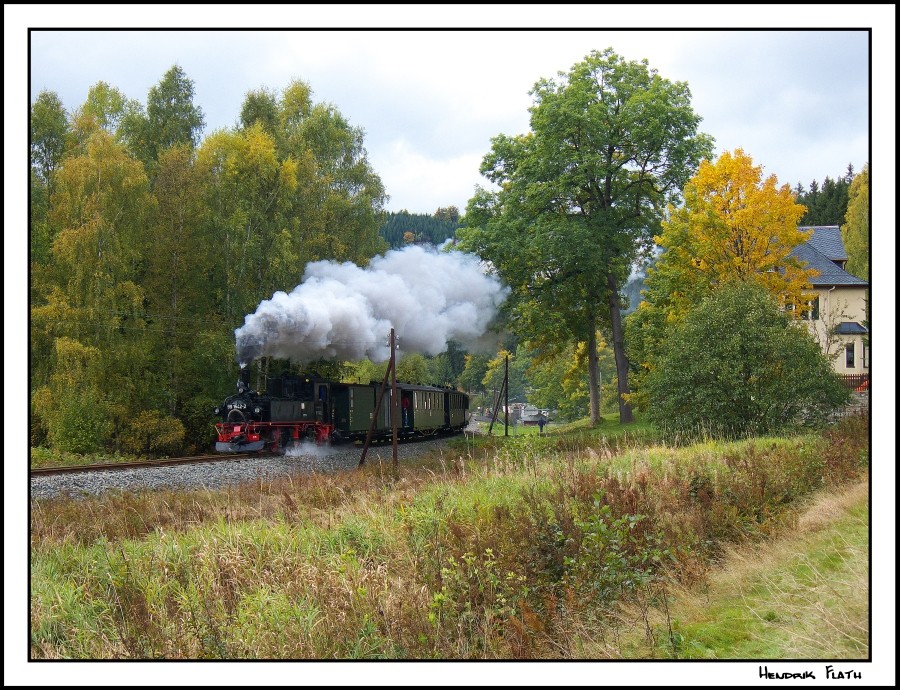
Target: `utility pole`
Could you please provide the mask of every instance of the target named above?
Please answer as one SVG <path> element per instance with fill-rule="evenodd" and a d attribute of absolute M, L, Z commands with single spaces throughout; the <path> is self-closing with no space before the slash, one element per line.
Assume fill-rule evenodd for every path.
<path fill-rule="evenodd" d="M 391 377 L 391 393 L 392 397 L 391 412 L 391 422 L 393 438 L 393 464 L 396 471 L 398 464 L 397 439 L 397 396 L 395 366 L 396 362 L 395 355 L 395 332 L 392 327 L 390 334 L 390 357 L 388 366 L 377 397 L 375 408 L 363 448 L 358 467 L 363 466 L 378 419 L 382 403 L 387 387 L 388 378 Z"/>
<path fill-rule="evenodd" d="M 398 435 L 397 422 L 399 411 L 399 402 L 397 393 L 396 376 L 396 359 L 395 332 L 394 328 L 391 328 L 390 337 L 390 348 L 391 352 L 390 363 L 390 367 L 392 383 L 392 405 L 391 414 L 392 436 L 393 450 L 392 457 L 393 467 L 395 475 L 398 473 Z"/>
<path fill-rule="evenodd" d="M 501 388 L 496 397 L 488 433 L 491 436 L 493 426 L 497 419 L 501 403 L 505 400 L 506 404 L 505 431 L 505 435 L 508 436 L 508 354 L 506 357 L 506 365 L 504 379 Z"/>
<path fill-rule="evenodd" d="M 505 431 L 504 436 L 508 437 L 509 425 L 509 397 L 508 392 L 509 370 L 509 357 L 507 353 L 505 360 L 505 373 L 504 380 L 505 402 Z"/>

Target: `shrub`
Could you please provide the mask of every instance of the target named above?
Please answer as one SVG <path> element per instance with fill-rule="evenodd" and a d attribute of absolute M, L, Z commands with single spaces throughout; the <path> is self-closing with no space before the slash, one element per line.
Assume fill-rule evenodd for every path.
<path fill-rule="evenodd" d="M 649 397 L 648 417 L 660 427 L 680 432 L 701 431 L 726 437 L 771 433 L 797 425 L 813 425 L 825 422 L 830 414 L 847 403 L 849 396 L 813 337 L 802 324 L 792 323 L 763 288 L 750 284 L 739 283 L 726 286 L 705 300 L 673 328 L 657 368 L 649 373 L 646 384 Z"/>
<path fill-rule="evenodd" d="M 185 430 L 181 421 L 164 415 L 156 411 L 143 411 L 132 420 L 122 434 L 120 440 L 125 450 L 138 454 L 162 454 L 178 452 L 184 442 Z"/>
<path fill-rule="evenodd" d="M 64 399 L 58 407 L 53 411 L 48 420 L 48 437 L 52 446 L 61 451 L 81 454 L 94 452 L 102 448 L 112 433 L 113 427 L 107 406 L 92 390 L 76 392 Z"/>

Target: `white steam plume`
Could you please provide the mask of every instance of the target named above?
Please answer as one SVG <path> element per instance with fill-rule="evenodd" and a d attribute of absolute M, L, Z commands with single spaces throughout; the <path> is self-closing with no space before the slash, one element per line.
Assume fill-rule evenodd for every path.
<path fill-rule="evenodd" d="M 453 339 L 470 348 L 478 346 L 508 292 L 495 277 L 486 274 L 479 259 L 473 255 L 455 251 L 441 253 L 414 246 L 375 257 L 365 269 L 352 264 L 321 261 L 307 264 L 302 283 L 289 294 L 280 291 L 261 303 L 253 314 L 246 316 L 244 325 L 236 330 L 236 358 L 241 367 L 262 356 L 306 362 L 327 358 L 355 361 L 367 358 L 375 362 L 386 361 L 391 354 L 386 338 L 393 326 L 399 339 L 399 351 L 435 355 L 445 351 L 449 340 Z"/>

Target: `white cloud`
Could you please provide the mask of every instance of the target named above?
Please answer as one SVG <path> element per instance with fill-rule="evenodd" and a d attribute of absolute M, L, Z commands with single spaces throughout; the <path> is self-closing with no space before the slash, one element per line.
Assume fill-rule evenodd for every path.
<path fill-rule="evenodd" d="M 476 184 L 488 185 L 488 181 L 480 177 L 478 171 L 482 154 L 475 152 L 447 158 L 436 158 L 425 155 L 414 149 L 406 139 L 398 139 L 391 142 L 382 152 L 370 152 L 370 161 L 379 173 L 391 198 L 389 209 L 396 211 L 405 209 L 413 213 L 433 213 L 437 208 L 456 205 L 461 212 L 465 212 L 465 203 L 473 195 Z"/>

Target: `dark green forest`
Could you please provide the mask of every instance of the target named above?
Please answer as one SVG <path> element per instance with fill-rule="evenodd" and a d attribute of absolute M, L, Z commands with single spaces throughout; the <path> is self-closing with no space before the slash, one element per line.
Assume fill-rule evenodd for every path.
<path fill-rule="evenodd" d="M 810 182 L 808 190 L 799 182 L 794 189 L 797 202 L 807 207 L 806 213 L 801 219 L 799 225 L 805 226 L 843 225 L 848 205 L 850 186 L 855 175 L 852 164 L 848 164 L 845 174 L 833 179 L 827 175 L 821 185 L 815 179 Z"/>
<path fill-rule="evenodd" d="M 456 231 L 460 226 L 458 209 L 455 207 L 440 208 L 432 215 L 410 213 L 404 210 L 398 213 L 389 213 L 385 222 L 379 231 L 381 236 L 391 248 L 398 248 L 411 243 L 420 243 L 424 242 L 439 245 L 455 236 Z"/>

